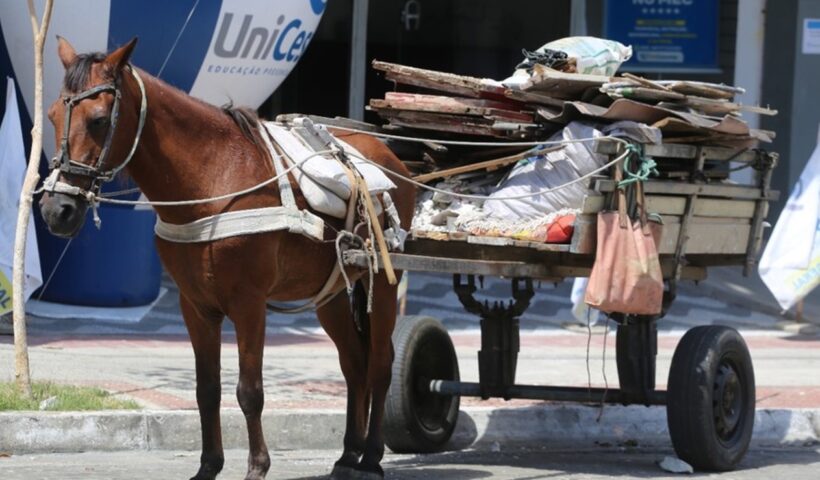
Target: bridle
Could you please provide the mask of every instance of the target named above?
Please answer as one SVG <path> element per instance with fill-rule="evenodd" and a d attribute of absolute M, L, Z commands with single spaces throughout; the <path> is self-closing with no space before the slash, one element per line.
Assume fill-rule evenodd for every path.
<path fill-rule="evenodd" d="M 147 99 L 144 84 L 136 69 L 128 64 L 127 68 L 138 84 L 141 95 L 140 110 L 137 129 L 131 149 L 123 162 L 115 167 L 104 169 L 110 154 L 110 148 L 118 123 L 121 94 L 120 76 L 113 82 L 98 85 L 71 96 L 63 96 L 62 100 L 65 105 L 64 125 L 59 150 L 50 163 L 51 172 L 44 182 L 42 191 L 82 197 L 94 205 L 94 200 L 99 194 L 102 184 L 112 180 L 132 159 L 138 144 L 145 122 L 147 111 Z M 90 166 L 70 158 L 69 134 L 72 109 L 82 101 L 96 96 L 103 92 L 111 92 L 115 97 L 109 117 L 109 124 L 102 150 L 95 163 Z M 59 179 L 61 173 L 91 178 L 91 184 L 87 190 L 64 182 Z"/>

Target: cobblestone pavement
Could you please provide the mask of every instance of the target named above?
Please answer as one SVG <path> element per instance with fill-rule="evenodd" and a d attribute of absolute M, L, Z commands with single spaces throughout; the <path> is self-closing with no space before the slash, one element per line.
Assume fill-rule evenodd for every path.
<path fill-rule="evenodd" d="M 655 463 L 671 452 L 657 450 L 604 448 L 599 450 L 565 451 L 533 448 L 504 450 L 498 451 L 473 450 L 418 456 L 388 454 L 384 463 L 387 479 L 454 479 L 465 480 L 486 478 L 527 480 L 554 478 L 588 480 L 617 477 L 624 479 L 661 478 L 682 478 L 661 470 Z M 64 480 L 85 479 L 131 480 L 139 478 L 158 480 L 187 478 L 196 471 L 199 454 L 187 452 L 147 451 L 133 452 L 34 455 L 0 458 L 0 475 L 4 480 L 59 479 Z M 694 476 L 726 480 L 734 479 L 753 480 L 816 480 L 820 471 L 820 451 L 813 448 L 781 450 L 751 450 L 736 471 L 717 474 L 699 474 Z M 272 453 L 272 466 L 267 479 L 325 479 L 338 452 L 328 451 L 276 451 Z M 246 451 L 230 450 L 226 452 L 226 466 L 220 478 L 229 479 L 242 478 L 245 472 Z"/>

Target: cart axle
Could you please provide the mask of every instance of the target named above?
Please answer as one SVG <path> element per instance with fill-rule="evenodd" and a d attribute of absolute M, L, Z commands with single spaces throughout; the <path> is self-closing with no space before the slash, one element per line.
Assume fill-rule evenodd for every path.
<path fill-rule="evenodd" d="M 519 385 L 510 385 L 500 392 L 494 392 L 494 396 L 507 399 L 521 399 L 544 400 L 563 402 L 581 402 L 622 404 L 626 405 L 635 403 L 629 400 L 629 396 L 617 389 L 549 386 Z M 445 380 L 430 380 L 429 385 L 429 391 L 441 395 L 452 395 L 478 397 L 485 397 L 480 384 L 472 382 L 460 382 Z M 666 391 L 656 391 L 651 392 L 647 399 L 647 405 L 666 405 Z"/>

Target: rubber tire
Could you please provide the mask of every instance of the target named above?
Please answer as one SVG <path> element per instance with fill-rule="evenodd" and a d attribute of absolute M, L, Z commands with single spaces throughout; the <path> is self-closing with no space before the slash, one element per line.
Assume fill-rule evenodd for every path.
<path fill-rule="evenodd" d="M 722 326 L 698 326 L 688 331 L 681 340 L 675 351 L 669 373 L 667 399 L 667 421 L 672 442 L 678 457 L 700 470 L 715 471 L 733 470 L 747 452 L 752 435 L 755 413 L 755 385 L 752 361 L 747 347 L 741 335 L 734 329 Z M 716 426 L 713 401 L 718 370 L 722 362 L 730 362 L 740 382 L 739 396 L 741 403 L 739 417 L 729 439 L 721 439 Z"/>
<path fill-rule="evenodd" d="M 441 322 L 433 318 L 420 316 L 407 316 L 399 319 L 393 337 L 395 354 L 392 370 L 392 382 L 387 394 L 383 430 L 386 445 L 395 453 L 428 453 L 440 451 L 451 437 L 457 423 L 460 401 L 458 396 L 447 397 L 419 391 L 419 375 L 432 376 L 437 379 L 458 381 L 460 379 L 456 354 L 451 339 Z"/>

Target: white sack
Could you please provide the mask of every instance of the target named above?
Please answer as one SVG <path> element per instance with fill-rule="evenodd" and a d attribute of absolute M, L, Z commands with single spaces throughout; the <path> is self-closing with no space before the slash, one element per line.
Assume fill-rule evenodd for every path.
<path fill-rule="evenodd" d="M 0 314 L 11 311 L 11 285 L 16 224 L 19 207 L 19 200 L 25 175 L 26 163 L 22 132 L 14 82 L 12 78 L 7 78 L 7 93 L 5 113 L 0 128 L 0 277 L 0 302 Z M 26 301 L 36 289 L 43 283 L 33 218 L 31 214 L 28 225 L 25 261 L 25 280 L 24 297 Z"/>
<path fill-rule="evenodd" d="M 622 63 L 630 59 L 632 55 L 632 46 L 626 46 L 616 41 L 586 36 L 564 38 L 550 42 L 536 50 L 541 53 L 547 49 L 566 52 L 570 58 L 576 58 L 577 73 L 609 76 L 613 76 Z"/>
<path fill-rule="evenodd" d="M 345 218 L 351 189 L 347 175 L 338 161 L 321 156 L 316 156 L 301 163 L 292 173 L 308 203 L 313 210 L 339 218 Z M 279 147 L 286 153 L 288 167 L 303 160 L 314 153 L 312 150 L 286 128 L 272 123 L 265 123 L 266 127 Z M 395 188 L 395 184 L 378 168 L 358 159 L 363 155 L 350 145 L 338 139 L 337 140 L 352 158 L 352 163 L 365 179 L 371 194 L 381 193 Z M 322 125 L 315 128 L 324 128 Z"/>
<path fill-rule="evenodd" d="M 626 46 L 616 41 L 586 36 L 577 36 L 564 38 L 550 42 L 535 51 L 541 53 L 548 49 L 566 52 L 568 57 L 576 59 L 576 69 L 579 74 L 601 75 L 610 77 L 614 75 L 622 63 L 629 60 L 632 55 L 632 46 Z M 514 74 L 501 82 L 505 85 L 512 88 L 518 88 L 530 78 L 530 74 L 524 69 L 516 69 Z"/>

